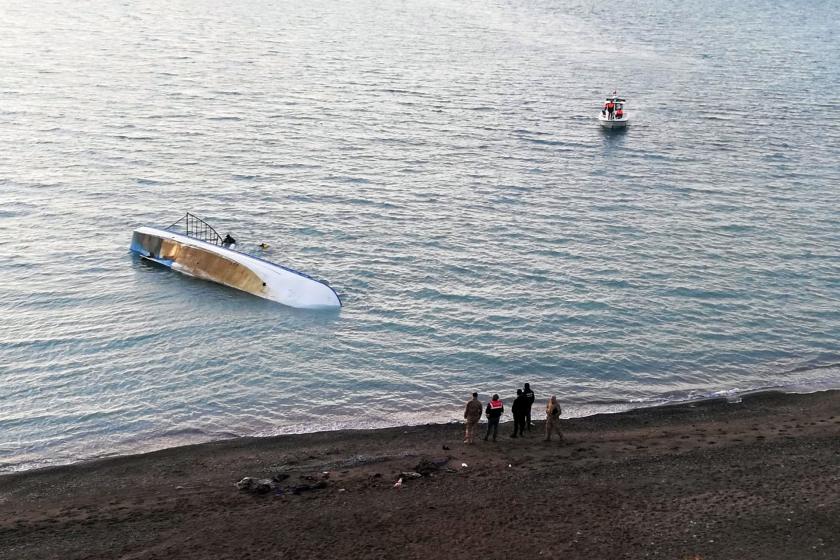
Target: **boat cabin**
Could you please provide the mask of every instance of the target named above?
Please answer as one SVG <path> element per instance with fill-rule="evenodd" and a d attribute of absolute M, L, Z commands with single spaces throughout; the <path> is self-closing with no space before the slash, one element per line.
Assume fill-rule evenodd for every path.
<path fill-rule="evenodd" d="M 614 94 L 606 98 L 601 113 L 602 118 L 609 120 L 621 120 L 627 117 L 624 112 L 624 105 L 626 101 L 624 98 L 618 97 L 614 92 Z"/>

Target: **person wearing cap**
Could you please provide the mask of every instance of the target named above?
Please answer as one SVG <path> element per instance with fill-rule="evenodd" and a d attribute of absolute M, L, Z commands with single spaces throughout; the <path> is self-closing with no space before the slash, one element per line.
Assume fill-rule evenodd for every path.
<path fill-rule="evenodd" d="M 485 412 L 488 419 L 488 425 L 484 440 L 487 441 L 492 431 L 492 438 L 494 442 L 496 441 L 499 422 L 504 410 L 503 402 L 499 398 L 499 394 L 494 394 L 491 400 L 486 407 Z"/>
<path fill-rule="evenodd" d="M 466 423 L 464 444 L 474 444 L 474 437 L 477 426 L 482 414 L 482 404 L 478 399 L 478 393 L 474 392 L 471 400 L 467 401 L 464 416 Z"/>
<path fill-rule="evenodd" d="M 524 384 L 523 394 L 525 398 L 527 403 L 526 408 L 526 421 L 525 426 L 528 432 L 533 426 L 531 419 L 531 412 L 532 406 L 535 400 L 535 396 L 533 391 L 532 391 L 528 382 Z"/>

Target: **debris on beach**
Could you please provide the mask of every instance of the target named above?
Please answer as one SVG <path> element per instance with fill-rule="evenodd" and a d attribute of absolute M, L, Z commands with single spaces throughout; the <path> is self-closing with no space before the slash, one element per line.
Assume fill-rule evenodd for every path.
<path fill-rule="evenodd" d="M 420 460 L 413 470 L 423 476 L 428 476 L 433 473 L 438 471 L 438 470 L 449 462 L 449 457 L 444 458 L 439 458 L 430 460 L 425 458 Z"/>
<path fill-rule="evenodd" d="M 403 484 L 403 479 L 401 478 L 399 478 L 393 487 L 396 488 L 401 488 Z"/>
<path fill-rule="evenodd" d="M 405 480 L 422 478 L 423 475 L 417 472 L 411 471 L 405 471 L 400 473 L 400 477 Z"/>
<path fill-rule="evenodd" d="M 301 484 L 294 486 L 290 488 L 291 493 L 297 495 L 303 492 L 316 490 L 323 489 L 328 487 L 328 483 L 322 480 L 313 484 Z"/>
<path fill-rule="evenodd" d="M 265 494 L 270 492 L 274 488 L 275 484 L 271 479 L 257 479 L 250 477 L 245 477 L 235 484 L 240 491 L 256 494 Z"/>
<path fill-rule="evenodd" d="M 276 494 L 281 495 L 288 493 L 298 495 L 305 492 L 327 488 L 329 485 L 326 480 L 321 480 L 310 483 L 303 483 L 286 487 L 282 487 L 279 483 L 290 477 L 286 473 L 276 475 L 271 479 L 258 479 L 251 477 L 245 477 L 235 484 L 240 491 L 255 494 L 266 494 L 276 489 Z M 314 477 L 307 475 L 300 477 L 305 480 L 314 480 Z"/>

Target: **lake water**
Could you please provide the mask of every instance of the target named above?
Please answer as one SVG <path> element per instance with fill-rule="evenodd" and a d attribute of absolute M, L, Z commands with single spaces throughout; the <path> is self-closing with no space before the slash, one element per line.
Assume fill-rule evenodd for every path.
<path fill-rule="evenodd" d="M 355 2 L 310 0 L 271 2 L 3 2 L 0 6 L 0 385 L 0 470 L 14 470 L 225 437 L 457 420 L 468 392 L 511 394 L 529 380 L 541 402 L 555 392 L 572 416 L 776 386 L 798 391 L 840 386 L 840 111 L 840 43 L 834 3 L 807 0 L 686 3 L 652 0 L 610 5 L 595 0 Z M 267 258 L 329 281 L 345 302 L 339 313 L 295 310 L 148 264 L 128 252 L 133 227 L 174 223 L 187 210 L 207 219 L 250 251 L 267 241 Z M 594 120 L 604 96 L 616 89 L 627 98 L 631 126 L 625 133 L 605 133 Z"/>

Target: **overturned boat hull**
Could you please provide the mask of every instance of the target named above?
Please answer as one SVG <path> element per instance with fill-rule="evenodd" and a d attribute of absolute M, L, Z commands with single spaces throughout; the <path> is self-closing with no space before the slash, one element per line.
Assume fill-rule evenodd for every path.
<path fill-rule="evenodd" d="M 316 309 L 341 307 L 341 300 L 331 287 L 300 272 L 224 247 L 171 231 L 150 227 L 141 227 L 134 231 L 130 249 L 143 257 L 187 275 L 211 281 L 296 308 Z"/>

